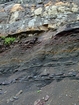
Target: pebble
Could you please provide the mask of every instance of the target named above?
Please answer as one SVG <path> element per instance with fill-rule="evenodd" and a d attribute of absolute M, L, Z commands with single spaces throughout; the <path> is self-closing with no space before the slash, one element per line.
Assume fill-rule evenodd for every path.
<path fill-rule="evenodd" d="M 47 94 L 44 99 L 46 101 L 50 100 L 49 99 L 49 96 Z"/>
<path fill-rule="evenodd" d="M 18 96 L 24 92 L 21 90 L 15 95 Z"/>
<path fill-rule="evenodd" d="M 15 96 L 12 96 L 14 97 L 12 98 L 17 100 L 19 98 Z"/>
<path fill-rule="evenodd" d="M 49 99 L 49 96 L 47 95 L 41 99 L 37 99 L 34 103 L 34 105 L 45 105 L 45 101 L 46 103 Z"/>
<path fill-rule="evenodd" d="M 73 98 L 71 97 L 73 96 L 69 95 L 70 98 Z"/>
<path fill-rule="evenodd" d="M 45 103 L 44 99 L 37 99 L 34 103 L 34 105 L 44 105 Z"/>

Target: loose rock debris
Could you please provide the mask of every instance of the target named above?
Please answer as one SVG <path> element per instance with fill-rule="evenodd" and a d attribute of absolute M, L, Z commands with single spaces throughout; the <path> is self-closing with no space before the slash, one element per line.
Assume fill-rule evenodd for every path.
<path fill-rule="evenodd" d="M 37 99 L 34 103 L 34 105 L 43 105 L 49 100 L 49 96 L 47 95 L 41 99 Z"/>
<path fill-rule="evenodd" d="M 7 103 L 12 102 L 16 100 L 18 100 L 20 93 L 21 95 L 23 91 L 21 90 L 14 96 L 13 96 L 9 99 L 7 99 Z"/>

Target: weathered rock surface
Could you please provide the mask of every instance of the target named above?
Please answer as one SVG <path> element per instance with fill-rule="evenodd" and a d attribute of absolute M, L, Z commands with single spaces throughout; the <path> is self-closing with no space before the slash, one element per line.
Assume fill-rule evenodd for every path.
<path fill-rule="evenodd" d="M 45 31 L 50 29 L 57 30 L 58 30 L 60 26 L 61 27 L 67 24 L 70 24 L 77 23 L 79 19 L 78 17 L 79 13 L 79 8 L 78 4 L 77 4 L 73 2 L 74 3 L 66 2 L 56 2 L 58 3 L 51 1 L 50 3 L 49 1 L 43 4 L 43 2 L 39 1 L 37 1 L 37 4 L 35 4 L 35 3 L 31 5 L 30 3 L 30 5 L 25 3 L 26 4 L 21 4 L 13 2 L 5 4 L 0 4 L 0 9 L 1 7 L 0 12 L 0 36 L 4 36 L 18 34 L 24 32 L 33 31 L 31 32 L 38 31 Z M 76 27 L 75 26 L 74 24 L 72 28 Z M 38 3 L 40 6 L 37 5 Z M 67 28 L 66 26 L 65 28 Z M 78 29 L 78 26 L 77 27 Z"/>
<path fill-rule="evenodd" d="M 24 4 L 23 4 L 21 0 L 18 0 L 18 2 L 15 0 L 15 2 L 12 1 L 5 4 L 0 4 L 1 21 L 0 26 L 0 30 L 1 36 L 13 35 L 18 38 L 15 41 L 9 45 L 5 45 L 4 42 L 3 37 L 0 38 L 0 105 L 78 105 L 79 103 L 79 21 L 78 4 L 78 0 L 74 0 L 76 1 L 72 3 L 68 3 L 72 0 L 68 0 L 68 2 L 60 2 L 47 1 L 42 2 L 41 0 L 37 0 L 37 3 L 32 0 L 33 4 L 29 3 L 29 0 L 23 0 Z M 25 2 L 27 1 L 28 3 Z M 37 11 L 40 10 L 42 11 Z"/>
<path fill-rule="evenodd" d="M 78 104 L 79 88 L 78 90 L 79 84 L 79 32 L 78 28 L 73 30 L 67 30 L 57 34 L 58 35 L 53 37 L 53 31 L 51 30 L 47 32 L 35 33 L 34 34 L 28 33 L 22 33 L 21 36 L 22 37 L 18 43 L 16 43 L 16 42 L 9 46 L 0 46 L 0 51 L 3 48 L 8 48 L 3 50 L 0 54 L 0 102 L 1 105 L 7 105 L 5 104 L 12 105 L 19 105 L 23 104 L 26 105 L 26 103 L 30 105 L 40 105 L 40 104 L 44 105 L 48 105 L 48 104 L 52 105 L 52 103 L 58 105 L 58 103 L 65 105 L 74 103 Z M 73 101 L 76 100 L 75 102 Z"/>

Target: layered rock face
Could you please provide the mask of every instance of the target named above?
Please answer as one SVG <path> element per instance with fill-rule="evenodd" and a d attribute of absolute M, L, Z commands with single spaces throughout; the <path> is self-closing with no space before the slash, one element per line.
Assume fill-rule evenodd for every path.
<path fill-rule="evenodd" d="M 78 4 L 79 0 L 74 0 L 74 2 L 69 2 L 73 0 L 62 0 L 55 2 L 56 0 L 47 1 L 45 0 L 14 0 L 9 2 L 6 0 L 2 0 L 6 2 L 4 3 L 6 4 L 0 4 L 0 57 L 0 105 L 79 105 L 79 8 Z M 6 41 L 4 40 L 8 38 L 15 38 L 11 40 L 17 39 L 14 41 L 10 42 L 10 40 Z M 59 2 L 61 1 L 67 1 L 65 2 Z M 40 32 L 43 31 L 45 32 Z M 4 37 L 7 36 L 9 37 Z"/>
<path fill-rule="evenodd" d="M 59 27 L 61 27 L 65 25 L 64 29 L 68 26 L 69 29 L 70 26 L 70 28 L 74 27 L 72 28 L 78 28 L 79 14 L 79 8 L 77 4 L 69 2 L 60 2 L 46 1 L 42 2 L 41 0 L 37 0 L 37 5 L 35 1 L 35 3 L 23 3 L 22 5 L 22 1 L 20 5 L 20 3 L 10 2 L 6 4 L 1 4 L 0 7 L 0 36 L 4 36 L 18 34 L 24 32 L 33 31 L 31 32 L 36 31 L 46 31 L 50 29 L 55 30 L 55 31 L 59 29 Z M 75 26 L 74 24 L 75 22 Z M 69 24 L 69 25 L 66 25 L 68 24 Z M 71 26 L 70 24 L 72 24 Z"/>

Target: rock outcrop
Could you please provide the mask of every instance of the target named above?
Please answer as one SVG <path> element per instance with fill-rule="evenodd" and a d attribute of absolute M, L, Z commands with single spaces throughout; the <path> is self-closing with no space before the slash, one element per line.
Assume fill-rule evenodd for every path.
<path fill-rule="evenodd" d="M 59 0 L 62 1 L 67 1 L 65 2 L 53 2 L 56 1 L 60 1 L 58 0 L 53 0 L 49 1 L 45 0 L 1 0 L 0 3 L 5 2 L 5 4 L 0 4 L 0 37 L 0 50 L 0 105 L 79 105 L 79 5 L 79 0 Z M 69 1 L 73 1 L 73 3 L 71 2 Z M 40 32 L 43 31 L 45 32 Z"/>
<path fill-rule="evenodd" d="M 77 4 L 69 2 L 55 2 L 55 3 L 51 1 L 47 2 L 46 0 L 46 3 L 41 1 L 42 0 L 37 0 L 37 4 L 35 3 L 28 4 L 26 3 L 21 4 L 23 3 L 19 4 L 21 3 L 10 2 L 5 4 L 0 4 L 0 36 L 6 36 L 10 35 L 19 34 L 23 32 L 27 32 L 30 31 L 28 32 L 41 31 L 46 31 L 50 29 L 52 29 L 54 31 L 60 32 L 58 31 L 60 28 L 60 27 L 65 26 L 65 28 L 63 30 L 69 26 L 71 26 L 67 28 L 78 28 L 79 26 L 79 22 L 78 24 L 79 18 L 79 6 Z M 77 25 L 74 25 L 75 24 Z"/>

